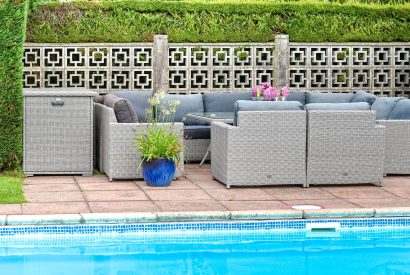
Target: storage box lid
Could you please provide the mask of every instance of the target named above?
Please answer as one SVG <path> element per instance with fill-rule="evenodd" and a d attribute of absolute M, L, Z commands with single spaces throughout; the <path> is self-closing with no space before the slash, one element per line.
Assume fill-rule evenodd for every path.
<path fill-rule="evenodd" d="M 70 97 L 68 96 L 79 97 L 93 97 L 98 95 L 98 93 L 85 88 L 27 88 L 23 90 L 23 96 L 25 97 L 42 96 L 57 96 L 61 97 L 65 96 Z"/>

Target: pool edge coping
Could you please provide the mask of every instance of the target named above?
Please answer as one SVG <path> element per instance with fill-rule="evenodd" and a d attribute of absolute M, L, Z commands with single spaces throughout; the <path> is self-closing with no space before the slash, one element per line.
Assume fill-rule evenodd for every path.
<path fill-rule="evenodd" d="M 283 220 L 306 219 L 335 219 L 358 218 L 382 218 L 405 217 L 410 217 L 410 207 L 395 207 L 393 208 L 352 208 L 305 210 L 280 209 L 276 210 L 222 211 L 200 211 L 178 212 L 133 212 L 111 213 L 89 213 L 67 214 L 27 215 L 0 215 L 0 226 L 42 225 L 90 224 L 97 224 L 106 223 L 110 224 L 121 223 L 145 223 L 168 222 L 228 221 L 265 220 Z"/>

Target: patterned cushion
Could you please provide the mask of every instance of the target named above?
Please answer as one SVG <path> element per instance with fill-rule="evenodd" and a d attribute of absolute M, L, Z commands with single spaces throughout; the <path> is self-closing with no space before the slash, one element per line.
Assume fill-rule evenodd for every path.
<path fill-rule="evenodd" d="M 305 106 L 306 110 L 370 110 L 370 106 L 368 103 L 364 102 L 356 102 L 354 103 L 316 103 L 306 104 Z"/>
<path fill-rule="evenodd" d="M 234 120 L 234 126 L 238 125 L 238 112 L 241 111 L 262 111 L 283 110 L 304 110 L 303 106 L 300 102 L 296 101 L 280 101 L 276 102 L 274 101 L 246 101 L 240 100 L 235 103 Z"/>
<path fill-rule="evenodd" d="M 355 93 L 351 101 L 352 102 L 366 102 L 370 104 L 371 105 L 373 104 L 377 97 L 375 95 L 368 93 L 364 91 L 359 91 Z"/>
<path fill-rule="evenodd" d="M 112 94 L 108 94 L 104 96 L 104 105 L 113 109 L 117 119 L 118 123 L 134 123 L 138 122 L 138 118 L 133 107 L 128 101 L 127 99 L 117 97 L 116 95 Z"/>
<path fill-rule="evenodd" d="M 385 120 L 389 119 L 390 116 L 397 103 L 398 102 L 403 99 L 406 99 L 403 97 L 377 97 L 371 108 L 372 110 L 376 111 L 376 119 L 379 120 Z"/>
<path fill-rule="evenodd" d="M 252 92 L 236 92 L 230 93 L 228 92 L 224 93 L 220 92 L 216 93 L 215 92 L 211 93 L 204 93 L 203 96 L 204 104 L 204 108 L 206 112 L 234 112 L 234 105 L 236 101 L 241 100 L 252 100 Z"/>
<path fill-rule="evenodd" d="M 398 101 L 396 105 L 392 111 L 389 117 L 389 119 L 396 120 L 410 120 L 410 99 L 404 99 L 399 101 Z"/>
<path fill-rule="evenodd" d="M 307 99 L 306 104 L 313 103 L 349 103 L 353 97 L 353 93 L 328 93 L 312 92 L 308 92 L 307 95 Z"/>

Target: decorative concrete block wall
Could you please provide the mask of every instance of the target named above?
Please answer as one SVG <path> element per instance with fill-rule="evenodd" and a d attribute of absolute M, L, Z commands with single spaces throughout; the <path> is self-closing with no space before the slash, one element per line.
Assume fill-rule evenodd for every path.
<path fill-rule="evenodd" d="M 405 95 L 410 98 L 410 43 L 289 43 L 288 35 L 276 35 L 274 43 L 208 43 L 182 44 L 168 43 L 167 35 L 157 35 L 152 43 L 106 44 L 26 44 L 24 59 L 24 87 L 86 87 L 104 93 L 117 90 L 165 90 L 171 93 L 196 93 L 208 91 L 223 92 L 228 91 L 249 91 L 254 84 L 268 82 L 280 87 L 288 85 L 292 90 L 345 92 L 365 90 L 378 94 L 393 96 Z"/>

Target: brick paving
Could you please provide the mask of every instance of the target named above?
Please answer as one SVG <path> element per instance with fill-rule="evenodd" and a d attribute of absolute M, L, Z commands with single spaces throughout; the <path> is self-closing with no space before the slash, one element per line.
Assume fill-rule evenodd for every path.
<path fill-rule="evenodd" d="M 96 213 L 186 211 L 262 210 L 291 209 L 292 205 L 307 204 L 318 205 L 325 209 L 362 208 L 410 207 L 410 176 L 389 176 L 385 178 L 383 188 L 371 185 L 329 186 L 313 186 L 306 188 L 295 186 L 255 187 L 233 187 L 229 190 L 222 184 L 212 178 L 209 163 L 200 168 L 197 164 L 187 164 L 186 169 L 186 175 L 173 182 L 171 186 L 159 188 L 149 187 L 142 181 L 117 181 L 109 182 L 106 176 L 81 177 L 77 176 L 38 176 L 27 178 L 24 183 L 24 193 L 27 203 L 19 204 L 0 205 L 0 214 L 45 214 Z"/>

